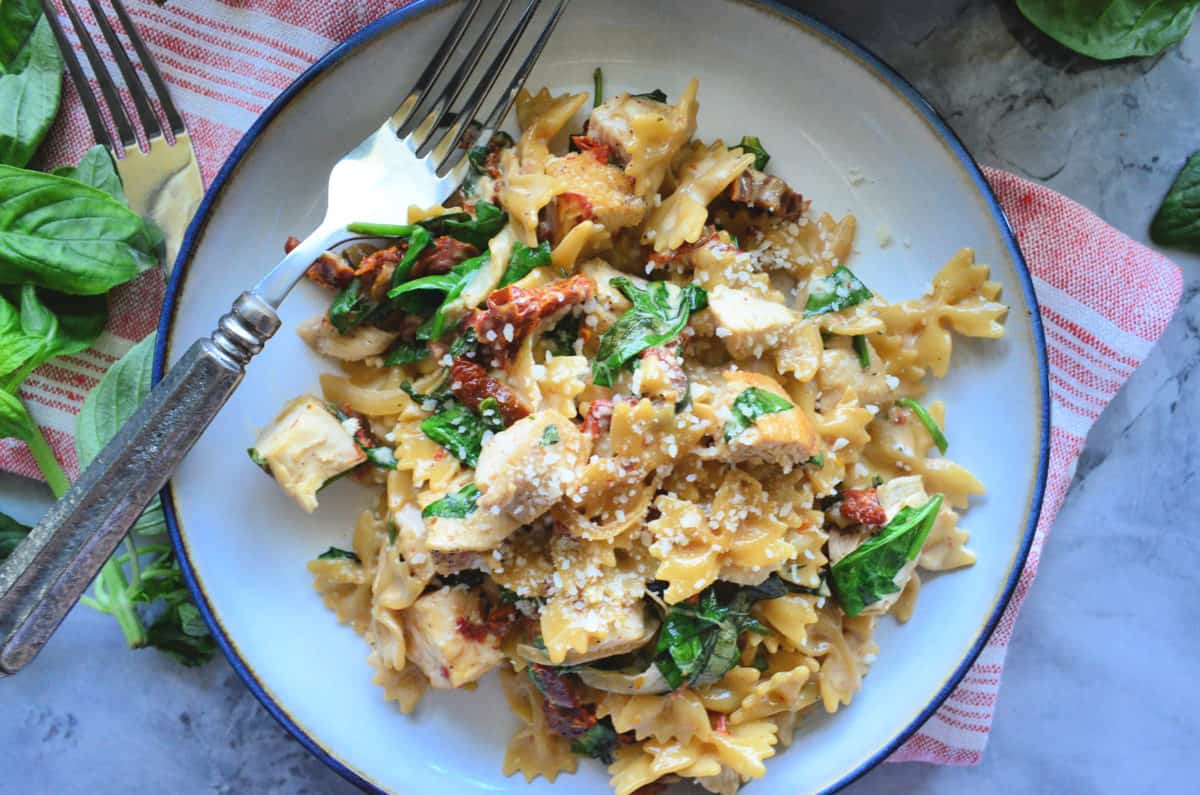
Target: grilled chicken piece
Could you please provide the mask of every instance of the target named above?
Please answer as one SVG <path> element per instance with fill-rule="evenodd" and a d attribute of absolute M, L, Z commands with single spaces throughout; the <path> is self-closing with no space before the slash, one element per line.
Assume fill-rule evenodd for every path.
<path fill-rule="evenodd" d="M 340 333 L 330 322 L 327 316 L 323 314 L 309 319 L 297 326 L 297 334 L 317 353 L 344 361 L 353 362 L 380 355 L 386 352 L 399 335 L 373 326 L 363 325 L 353 329 L 347 334 Z"/>
<path fill-rule="evenodd" d="M 498 640 L 490 634 L 471 632 L 470 628 L 480 625 L 484 620 L 479 596 L 464 586 L 443 588 L 420 597 L 404 614 L 404 631 L 407 657 L 424 673 L 433 688 L 442 689 L 457 688 L 477 680 L 501 663 L 503 659 Z"/>
<path fill-rule="evenodd" d="M 749 291 L 718 285 L 709 291 L 709 307 L 717 323 L 718 334 L 730 355 L 736 358 L 758 358 L 764 353 L 785 343 L 794 326 L 801 321 L 788 307 L 765 299 Z"/>
<path fill-rule="evenodd" d="M 611 233 L 615 234 L 619 229 L 638 225 L 644 217 L 646 208 L 644 200 L 634 194 L 634 180 L 624 174 L 621 168 L 599 160 L 591 153 L 580 152 L 550 159 L 545 168 L 546 174 L 571 187 L 571 192 L 566 196 L 581 196 L 585 201 L 588 214 L 584 217 L 580 217 L 576 223 L 589 219 L 601 224 Z M 560 239 L 568 232 L 569 228 L 556 228 L 555 233 Z"/>
<path fill-rule="evenodd" d="M 818 436 L 811 420 L 802 408 L 794 406 L 790 409 L 760 416 L 746 429 L 727 441 L 727 460 L 735 463 L 753 461 L 781 466 L 786 471 L 808 459 L 817 451 Z M 780 384 L 768 375 L 739 370 L 723 372 L 725 383 L 720 404 L 726 412 L 731 409 L 737 397 L 746 390 L 755 387 L 791 400 Z"/>

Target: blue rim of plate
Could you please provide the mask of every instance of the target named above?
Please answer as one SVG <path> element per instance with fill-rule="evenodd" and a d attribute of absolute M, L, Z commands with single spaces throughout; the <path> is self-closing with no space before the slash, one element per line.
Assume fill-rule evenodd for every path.
<path fill-rule="evenodd" d="M 1032 277 L 1010 225 L 981 168 L 951 127 L 923 96 L 889 64 L 861 44 L 818 19 L 775 0 L 737 0 L 751 6 L 756 5 L 778 13 L 845 48 L 911 103 L 956 155 L 991 210 L 1015 264 L 1027 305 L 1038 363 L 1041 406 L 1038 465 L 1025 532 L 1002 593 L 971 648 L 937 694 L 903 731 L 822 793 L 836 792 L 864 775 L 908 740 L 938 709 L 975 662 L 1009 603 L 1030 550 L 1041 509 L 1047 475 L 1050 441 L 1050 397 L 1046 343 Z M 270 122 L 301 90 L 368 41 L 416 15 L 446 4 L 451 0 L 415 0 L 408 5 L 391 12 L 358 31 L 310 66 L 268 106 L 237 144 L 208 189 L 184 237 L 167 289 L 158 328 L 152 377 L 155 384 L 163 377 L 169 335 L 182 279 L 196 245 L 207 224 L 209 213 L 227 182 Z M 204 594 L 182 540 L 169 482 L 161 494 L 168 531 L 186 582 L 212 634 L 234 670 L 269 713 L 311 753 L 352 784 L 370 793 L 389 794 L 328 752 L 273 699 L 223 631 Z"/>

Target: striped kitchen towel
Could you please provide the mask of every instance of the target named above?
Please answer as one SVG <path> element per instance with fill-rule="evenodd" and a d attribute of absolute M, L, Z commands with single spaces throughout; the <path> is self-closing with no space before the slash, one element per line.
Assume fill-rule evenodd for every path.
<path fill-rule="evenodd" d="M 1048 483 L 1032 549 L 1013 598 L 979 660 L 944 705 L 890 760 L 966 765 L 977 763 L 985 746 L 1008 645 L 1019 608 L 1033 581 L 1043 544 L 1067 490 L 1089 428 L 1162 333 L 1180 297 L 1183 277 L 1170 261 L 1121 234 L 1086 209 L 1056 193 L 1006 173 L 989 169 L 986 174 L 1009 218 L 1032 272 L 1048 341 L 1053 423 Z M 400 4 L 378 0 L 320 3 L 285 0 L 174 0 L 162 7 L 148 0 L 124 0 L 159 63 L 190 129 L 205 180 L 210 180 L 245 130 L 287 84 L 336 43 Z M 111 362 L 155 327 L 163 292 L 161 274 L 148 273 L 112 294 L 110 327 L 93 349 L 43 365 L 26 381 L 21 393 L 69 473 L 77 471 L 72 438 L 75 417 L 85 395 Z M 64 83 L 63 112 L 43 153 L 47 165 L 76 161 L 93 140 L 72 85 Z M 0 441 L 0 468 L 36 478 L 39 471 L 22 445 Z M 76 5 L 96 40 L 102 39 L 85 4 Z"/>

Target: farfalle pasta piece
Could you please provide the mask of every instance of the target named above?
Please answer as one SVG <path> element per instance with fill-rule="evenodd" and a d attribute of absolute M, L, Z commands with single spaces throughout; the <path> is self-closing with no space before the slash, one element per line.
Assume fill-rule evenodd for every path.
<path fill-rule="evenodd" d="M 400 670 L 382 664 L 377 655 L 373 654 L 368 657 L 368 663 L 377 670 L 371 682 L 383 688 L 385 701 L 395 702 L 402 713 L 408 714 L 413 711 L 428 686 L 428 681 L 415 666 L 409 665 Z"/>
<path fill-rule="evenodd" d="M 739 175 L 754 162 L 753 154 L 742 154 L 740 150 L 729 150 L 718 140 L 709 147 L 694 154 L 681 170 L 679 182 L 674 192 L 651 211 L 643 232 L 642 241 L 659 252 L 677 248 L 685 243 L 695 242 L 700 239 L 708 219 L 708 205 Z"/>
<path fill-rule="evenodd" d="M 981 494 L 985 491 L 983 484 L 962 466 L 946 458 L 928 456 L 934 445 L 929 433 L 909 410 L 896 408 L 885 415 L 881 413 L 870 426 L 871 441 L 864 450 L 864 458 L 885 480 L 914 474 L 922 477 L 927 492 L 944 494 L 946 505 L 960 510 L 966 508 L 969 496 Z M 939 401 L 933 401 L 925 408 L 938 425 L 944 427 L 944 405 Z"/>
<path fill-rule="evenodd" d="M 726 733 L 714 732 L 706 739 L 695 738 L 686 744 L 653 740 L 619 750 L 615 761 L 609 768 L 612 785 L 617 795 L 627 795 L 672 773 L 687 778 L 703 779 L 722 776 L 725 769 L 731 770 L 742 782 L 765 775 L 763 760 L 774 754 L 777 728 L 771 721 L 755 721 L 732 727 Z"/>
<path fill-rule="evenodd" d="M 517 674 L 508 667 L 500 671 L 501 682 L 510 705 L 525 725 L 509 740 L 501 772 L 507 777 L 520 772 L 528 783 L 540 775 L 552 783 L 561 772 L 574 773 L 577 768 L 577 757 L 572 753 L 569 742 L 548 726 L 542 704 L 543 698 L 527 676 Z"/>
<path fill-rule="evenodd" d="M 820 669 L 816 674 L 822 703 L 827 713 L 834 713 L 841 706 L 850 704 L 854 695 L 860 688 L 866 668 L 856 648 L 850 643 L 843 629 L 843 616 L 831 601 L 817 609 L 817 621 L 808 627 L 806 641 L 800 649 L 820 661 Z"/>
<path fill-rule="evenodd" d="M 817 695 L 814 688 L 807 687 L 812 672 L 806 667 L 798 667 L 791 670 L 775 674 L 768 679 L 757 684 L 738 709 L 730 717 L 730 721 L 734 726 L 788 712 L 798 712 L 815 702 Z"/>
<path fill-rule="evenodd" d="M 612 721 L 614 729 L 619 733 L 633 732 L 636 739 L 640 741 L 650 738 L 665 741 L 673 738 L 686 743 L 695 737 L 706 738 L 712 733 L 708 712 L 703 702 L 694 691 L 686 688 L 664 695 L 627 695 L 615 693 L 605 693 L 597 703 L 597 715 L 601 717 L 608 716 Z"/>
<path fill-rule="evenodd" d="M 553 138 L 559 134 L 575 114 L 581 109 L 588 98 L 587 94 L 570 94 L 552 95 L 548 89 L 544 88 L 535 95 L 524 89 L 519 92 L 516 102 L 517 119 L 522 132 L 516 148 L 523 169 L 530 170 L 542 168 L 549 157 L 549 145 Z"/>

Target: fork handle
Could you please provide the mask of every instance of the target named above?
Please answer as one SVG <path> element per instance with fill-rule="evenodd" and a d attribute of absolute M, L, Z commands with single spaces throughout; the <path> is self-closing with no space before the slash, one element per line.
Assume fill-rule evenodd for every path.
<path fill-rule="evenodd" d="M 0 569 L 0 676 L 16 673 L 34 658 L 114 551 L 148 503 L 152 500 L 242 380 L 245 366 L 281 324 L 271 305 L 253 293 L 242 293 L 210 338 L 197 340 L 152 391 L 144 403 Z"/>

